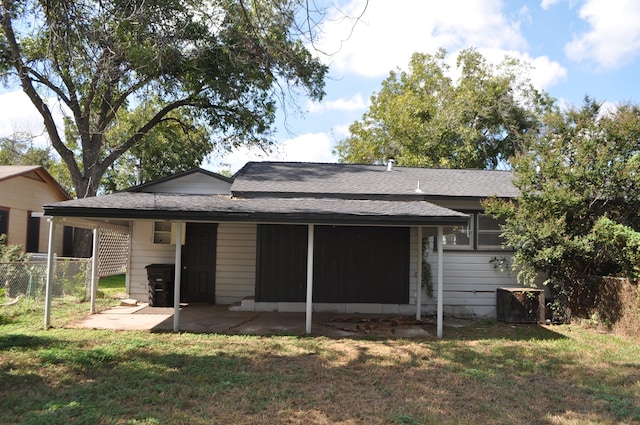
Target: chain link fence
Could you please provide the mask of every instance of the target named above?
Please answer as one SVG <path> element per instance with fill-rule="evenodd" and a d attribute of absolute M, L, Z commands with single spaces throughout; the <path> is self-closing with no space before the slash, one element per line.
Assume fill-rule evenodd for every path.
<path fill-rule="evenodd" d="M 47 268 L 46 258 L 35 257 L 26 262 L 10 262 L 0 263 L 0 291 L 3 296 L 2 305 L 9 305 L 22 298 L 31 299 L 39 303 L 45 300 Z M 91 259 L 77 258 L 55 258 L 54 262 L 51 292 L 53 298 L 67 298 L 72 297 L 80 302 L 86 301 L 90 298 L 91 278 Z"/>
<path fill-rule="evenodd" d="M 21 300 L 30 300 L 35 304 L 44 306 L 46 291 L 47 265 L 47 254 L 32 254 L 28 261 L 12 262 L 0 262 L 0 306 L 9 306 L 17 303 Z M 78 258 L 54 257 L 53 275 L 51 282 L 51 296 L 53 300 L 75 301 L 80 303 L 89 301 L 91 296 L 92 258 Z M 130 235 L 127 230 L 116 226 L 106 226 L 99 230 L 98 259 L 97 277 L 102 277 L 126 273 L 128 264 Z"/>

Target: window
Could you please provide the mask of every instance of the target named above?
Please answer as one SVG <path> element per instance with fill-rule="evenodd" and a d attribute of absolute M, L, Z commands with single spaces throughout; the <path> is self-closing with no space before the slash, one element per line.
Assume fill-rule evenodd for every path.
<path fill-rule="evenodd" d="M 8 236 L 8 227 L 9 215 L 9 211 L 8 209 L 0 208 L 0 235 L 4 234 Z"/>
<path fill-rule="evenodd" d="M 175 245 L 177 236 L 177 222 L 170 222 L 160 221 L 158 222 L 154 222 L 153 227 L 153 244 L 170 244 Z M 187 223 L 183 222 L 181 228 L 181 243 L 183 246 L 185 242 L 186 232 L 186 224 Z"/>
<path fill-rule="evenodd" d="M 472 249 L 473 247 L 472 240 L 473 242 L 473 231 L 474 215 L 470 213 L 470 219 L 467 224 L 458 226 L 445 226 L 443 229 L 443 246 L 447 249 Z"/>
<path fill-rule="evenodd" d="M 497 219 L 485 214 L 478 214 L 478 228 L 477 232 L 478 236 L 478 248 L 501 248 L 504 239 L 501 236 L 501 226 L 505 223 L 505 219 Z"/>
<path fill-rule="evenodd" d="M 158 244 L 170 244 L 171 240 L 171 233 L 172 229 L 171 222 L 154 222 L 153 243 Z"/>
<path fill-rule="evenodd" d="M 443 248 L 451 250 L 469 250 L 473 249 L 486 250 L 502 249 L 503 238 L 501 236 L 501 225 L 505 223 L 504 219 L 496 219 L 491 216 L 477 212 L 467 212 L 470 216 L 468 224 L 460 226 L 445 226 L 443 229 Z"/>
<path fill-rule="evenodd" d="M 34 217 L 29 211 L 28 219 L 27 236 L 26 251 L 33 253 L 39 253 L 40 228 L 40 224 L 41 222 L 40 217 Z"/>

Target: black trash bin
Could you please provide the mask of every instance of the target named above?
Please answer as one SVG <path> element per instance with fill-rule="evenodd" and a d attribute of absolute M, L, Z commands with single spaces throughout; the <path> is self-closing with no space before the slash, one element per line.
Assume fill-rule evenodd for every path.
<path fill-rule="evenodd" d="M 173 305 L 175 266 L 174 264 L 151 264 L 145 267 L 147 271 L 149 294 L 149 305 L 153 307 L 169 307 Z"/>

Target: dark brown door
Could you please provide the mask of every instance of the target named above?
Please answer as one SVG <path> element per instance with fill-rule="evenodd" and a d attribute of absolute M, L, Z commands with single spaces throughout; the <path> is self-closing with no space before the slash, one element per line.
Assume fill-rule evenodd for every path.
<path fill-rule="evenodd" d="M 186 232 L 185 243 L 182 253 L 182 265 L 183 267 L 181 279 L 181 302 L 200 302 L 215 303 L 215 283 L 216 261 L 217 231 L 217 224 L 205 223 L 186 223 Z"/>

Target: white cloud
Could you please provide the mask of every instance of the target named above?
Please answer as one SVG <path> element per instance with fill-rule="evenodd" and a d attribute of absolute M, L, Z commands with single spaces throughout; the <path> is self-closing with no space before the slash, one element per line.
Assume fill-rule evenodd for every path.
<path fill-rule="evenodd" d="M 10 136 L 14 134 L 22 134 L 34 136 L 34 142 L 41 146 L 45 146 L 49 144 L 49 139 L 45 129 L 42 117 L 25 93 L 19 90 L 0 94 L 0 137 Z M 47 100 L 55 121 L 59 129 L 63 129 L 63 115 L 58 104 L 51 100 Z"/>
<path fill-rule="evenodd" d="M 640 3 L 636 0 L 620 0 L 616 1 L 602 0 L 587 0 L 579 12 L 579 16 L 589 24 L 590 28 L 587 32 L 574 36 L 573 40 L 565 46 L 565 53 L 570 59 L 578 61 L 587 60 L 595 60 L 601 68 L 609 69 L 618 67 L 631 61 L 640 51 Z"/>
<path fill-rule="evenodd" d="M 552 60 L 546 56 L 532 57 L 527 53 L 512 50 L 494 49 L 478 49 L 478 51 L 487 61 L 487 62 L 496 66 L 503 62 L 506 56 L 513 58 L 530 65 L 530 69 L 525 71 L 529 72 L 524 75 L 529 77 L 533 86 L 539 89 L 547 91 L 551 87 L 560 83 L 566 80 L 568 75 L 568 70 L 559 63 Z M 461 76 L 461 70 L 456 67 L 456 59 L 460 51 L 450 53 L 445 62 L 450 66 L 450 71 L 449 76 L 455 81 Z"/>
<path fill-rule="evenodd" d="M 225 156 L 219 163 L 213 164 L 209 164 L 206 168 L 227 168 L 234 172 L 238 170 L 249 161 L 279 161 L 302 162 L 335 162 L 338 160 L 332 154 L 333 142 L 330 136 L 324 133 L 309 133 L 290 139 L 285 140 L 276 145 L 271 153 L 266 153 L 259 149 L 255 148 L 242 147 L 235 150 Z"/>
<path fill-rule="evenodd" d="M 26 95 L 21 91 L 15 91 L 0 94 L 0 136 L 6 136 L 17 133 L 40 134 L 43 130 L 43 123 L 42 118 L 35 107 Z"/>
<path fill-rule="evenodd" d="M 493 52 L 482 51 L 483 55 L 489 60 L 496 64 L 502 61 L 506 55 L 519 60 L 530 65 L 529 76 L 534 87 L 547 91 L 551 87 L 560 83 L 566 80 L 568 76 L 568 70 L 559 63 L 552 60 L 547 56 L 532 57 L 527 53 L 523 53 L 515 51 L 506 51 L 498 50 Z"/>
<path fill-rule="evenodd" d="M 350 98 L 343 98 L 332 101 L 324 101 L 320 103 L 316 102 L 308 102 L 308 108 L 309 112 L 316 113 L 322 113 L 326 111 L 344 111 L 349 112 L 354 111 L 363 110 L 368 106 L 359 92 Z"/>
<path fill-rule="evenodd" d="M 559 2 L 561 0 L 542 0 L 541 3 L 541 7 L 543 10 L 547 10 L 553 5 Z"/>
<path fill-rule="evenodd" d="M 331 133 L 339 137 L 340 139 L 348 137 L 350 135 L 350 131 L 349 130 L 350 124 L 346 124 L 348 125 L 338 125 L 334 126 Z"/>
<path fill-rule="evenodd" d="M 338 52 L 330 58 L 332 70 L 339 73 L 353 73 L 363 76 L 372 77 L 385 76 L 390 70 L 405 66 L 414 52 L 432 53 L 442 46 L 450 51 L 472 46 L 483 48 L 522 49 L 527 48 L 527 43 L 519 31 L 519 22 L 509 20 L 502 12 L 502 2 L 498 0 L 488 0 L 480 2 L 461 0 L 451 0 L 444 2 L 427 2 L 420 0 L 404 0 L 399 2 L 383 1 L 370 2 L 362 19 L 352 29 L 353 21 L 341 19 L 326 20 L 323 26 L 325 36 L 321 42 L 323 49 L 329 52 Z M 349 16 L 358 16 L 364 8 L 363 0 L 354 0 L 341 10 Z"/>

